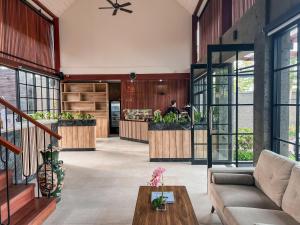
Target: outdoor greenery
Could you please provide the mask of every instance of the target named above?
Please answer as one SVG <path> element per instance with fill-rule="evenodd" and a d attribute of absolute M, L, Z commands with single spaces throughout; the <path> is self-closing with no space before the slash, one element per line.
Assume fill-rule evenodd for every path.
<path fill-rule="evenodd" d="M 60 114 L 56 113 L 46 112 L 37 112 L 35 113 L 30 115 L 33 119 L 38 120 L 48 120 L 52 119 L 57 120 L 59 119 L 64 120 L 71 120 L 75 119 L 80 120 L 86 120 L 93 119 L 94 117 L 93 115 L 84 113 L 79 113 L 73 114 L 68 112 L 64 112 Z"/>
<path fill-rule="evenodd" d="M 252 132 L 253 134 L 253 129 L 249 128 L 239 128 L 238 132 L 240 133 L 244 133 L 246 135 L 239 135 L 238 140 L 238 149 L 239 147 L 238 156 L 238 160 L 241 161 L 252 161 L 253 159 L 253 137 Z M 249 135 L 246 134 L 249 133 Z"/>

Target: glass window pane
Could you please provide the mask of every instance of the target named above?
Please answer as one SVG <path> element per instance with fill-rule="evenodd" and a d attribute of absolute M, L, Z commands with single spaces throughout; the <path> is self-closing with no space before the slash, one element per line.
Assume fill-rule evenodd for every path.
<path fill-rule="evenodd" d="M 47 87 L 47 78 L 43 76 L 42 79 L 42 85 L 43 87 Z"/>
<path fill-rule="evenodd" d="M 297 41 L 298 33 L 298 28 L 296 27 L 290 30 L 289 30 L 283 34 L 283 35 L 276 39 L 275 44 L 275 65 L 274 63 L 275 69 L 277 69 L 282 68 L 290 65 L 294 65 L 297 64 L 298 43 Z"/>
<path fill-rule="evenodd" d="M 253 135 L 238 135 L 238 160 L 241 161 L 253 161 L 253 148 L 254 144 L 253 139 L 254 141 Z"/>
<path fill-rule="evenodd" d="M 26 73 L 27 77 L 27 84 L 33 85 L 34 83 L 33 78 L 33 74 L 31 73 Z"/>
<path fill-rule="evenodd" d="M 37 99 L 37 111 L 41 111 L 42 109 L 42 100 L 41 99 Z"/>
<path fill-rule="evenodd" d="M 16 106 L 16 71 L 12 69 L 2 66 L 0 66 L 0 96 L 2 96 L 8 101 L 14 105 Z"/>
<path fill-rule="evenodd" d="M 19 89 L 20 87 L 20 97 L 27 97 L 26 86 L 27 85 L 20 84 Z"/>
<path fill-rule="evenodd" d="M 38 98 L 42 98 L 42 91 L 41 87 L 36 87 L 36 97 Z"/>
<path fill-rule="evenodd" d="M 238 109 L 238 132 L 241 133 L 253 133 L 253 117 L 254 119 L 253 112 L 253 106 L 239 106 Z"/>
<path fill-rule="evenodd" d="M 32 86 L 27 86 L 27 97 L 29 98 L 33 98 L 34 96 L 34 87 Z"/>
<path fill-rule="evenodd" d="M 295 155 L 296 149 L 296 145 L 291 144 L 281 141 L 279 141 L 279 147 L 278 145 L 280 152 L 280 154 L 289 158 L 293 160 L 296 160 L 296 153 Z"/>
<path fill-rule="evenodd" d="M 47 99 L 44 99 L 42 100 L 43 104 L 43 111 L 47 111 L 48 109 L 47 101 L 48 103 Z"/>
<path fill-rule="evenodd" d="M 35 112 L 35 110 L 34 99 L 28 99 L 28 104 L 27 102 L 28 106 L 28 113 L 31 114 Z"/>
<path fill-rule="evenodd" d="M 294 106 L 278 106 L 274 109 L 276 109 L 275 113 L 278 117 L 277 121 L 278 121 L 275 125 L 275 136 L 280 139 L 283 140 L 294 143 L 296 143 L 296 107 Z"/>
<path fill-rule="evenodd" d="M 27 112 L 27 99 L 25 98 L 20 98 L 20 106 L 22 111 Z"/>
<path fill-rule="evenodd" d="M 26 84 L 26 76 L 25 72 L 21 71 L 19 71 L 19 82 L 25 84 Z"/>
<path fill-rule="evenodd" d="M 42 96 L 43 98 L 47 98 L 48 97 L 47 88 L 42 88 Z"/>
<path fill-rule="evenodd" d="M 41 76 L 39 75 L 35 75 L 36 82 L 36 86 L 41 86 Z"/>
<path fill-rule="evenodd" d="M 297 67 L 293 67 L 288 69 L 276 72 L 275 74 L 276 78 L 276 103 L 279 104 L 296 104 L 297 86 Z"/>

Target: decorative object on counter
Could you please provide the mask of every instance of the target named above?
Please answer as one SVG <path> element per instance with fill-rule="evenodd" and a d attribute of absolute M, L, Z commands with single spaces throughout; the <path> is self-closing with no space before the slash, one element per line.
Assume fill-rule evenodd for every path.
<path fill-rule="evenodd" d="M 43 196 L 51 197 L 55 197 L 57 200 L 57 202 L 61 200 L 61 192 L 63 187 L 65 174 L 65 170 L 63 166 L 63 161 L 59 159 L 59 154 L 60 148 L 49 144 L 47 148 L 47 149 L 41 151 L 42 156 L 43 160 L 43 164 L 40 166 L 38 174 L 39 184 L 40 189 Z M 52 176 L 52 172 L 53 170 L 53 174 Z"/>
<path fill-rule="evenodd" d="M 166 198 L 164 195 L 163 187 L 164 185 L 163 178 L 163 174 L 166 170 L 165 168 L 159 167 L 153 171 L 152 177 L 149 183 L 149 184 L 151 187 L 155 187 L 159 189 L 161 189 L 161 191 L 158 191 L 162 194 L 160 195 L 158 195 L 158 197 L 151 200 L 152 207 L 157 211 L 166 211 L 166 205 L 167 207 Z M 161 188 L 160 186 L 161 184 Z M 155 193 L 157 193 L 156 191 Z"/>
<path fill-rule="evenodd" d="M 145 121 L 149 121 L 152 117 L 152 109 L 124 109 L 123 112 L 125 120 Z"/>

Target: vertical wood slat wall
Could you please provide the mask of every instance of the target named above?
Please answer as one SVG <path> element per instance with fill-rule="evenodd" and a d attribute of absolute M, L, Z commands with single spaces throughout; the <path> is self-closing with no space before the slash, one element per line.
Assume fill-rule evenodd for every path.
<path fill-rule="evenodd" d="M 137 121 L 139 122 L 133 121 L 127 121 L 121 120 L 119 124 L 120 124 L 120 132 L 119 136 L 122 138 L 126 138 L 135 140 L 139 141 L 148 142 L 148 122 L 143 122 Z"/>
<path fill-rule="evenodd" d="M 254 4 L 256 0 L 209 0 L 206 7 L 201 15 L 199 19 L 200 27 L 199 43 L 200 43 L 199 47 L 200 57 L 200 62 L 205 63 L 207 54 L 207 46 L 211 44 L 218 44 L 220 37 L 246 13 Z"/>
<path fill-rule="evenodd" d="M 53 24 L 41 16 L 27 5 L 19 0 L 0 0 L 0 51 L 14 56 L 16 57 L 11 57 L 4 54 L 0 54 L 0 58 L 7 59 L 25 64 L 35 68 L 41 69 L 50 72 L 54 72 L 44 67 L 46 67 L 54 69 L 54 55 Z M 30 63 L 31 62 L 41 65 L 40 66 Z M 18 57 L 22 59 L 14 58 Z M 29 62 L 23 60 L 25 60 L 31 61 Z"/>
<path fill-rule="evenodd" d="M 126 80 L 121 82 L 121 100 L 122 98 L 121 107 L 123 109 L 152 109 L 154 113 L 154 111 L 158 109 L 163 112 L 169 107 L 170 103 L 173 99 L 177 100 L 177 107 L 181 109 L 183 107 L 188 103 L 189 99 L 189 80 L 184 79 L 180 80 L 165 80 L 161 82 L 157 80 L 138 80 L 131 82 Z M 163 80 L 163 74 L 162 77 Z"/>

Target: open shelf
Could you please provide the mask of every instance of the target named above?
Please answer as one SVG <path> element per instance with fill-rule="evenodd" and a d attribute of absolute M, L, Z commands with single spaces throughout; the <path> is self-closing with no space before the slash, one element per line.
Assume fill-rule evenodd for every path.
<path fill-rule="evenodd" d="M 60 86 L 62 91 L 61 98 L 62 102 L 61 103 L 63 112 L 78 113 L 87 113 L 92 115 L 96 118 L 97 122 L 97 137 L 108 137 L 108 123 L 109 119 L 108 100 L 108 83 L 64 83 Z"/>

